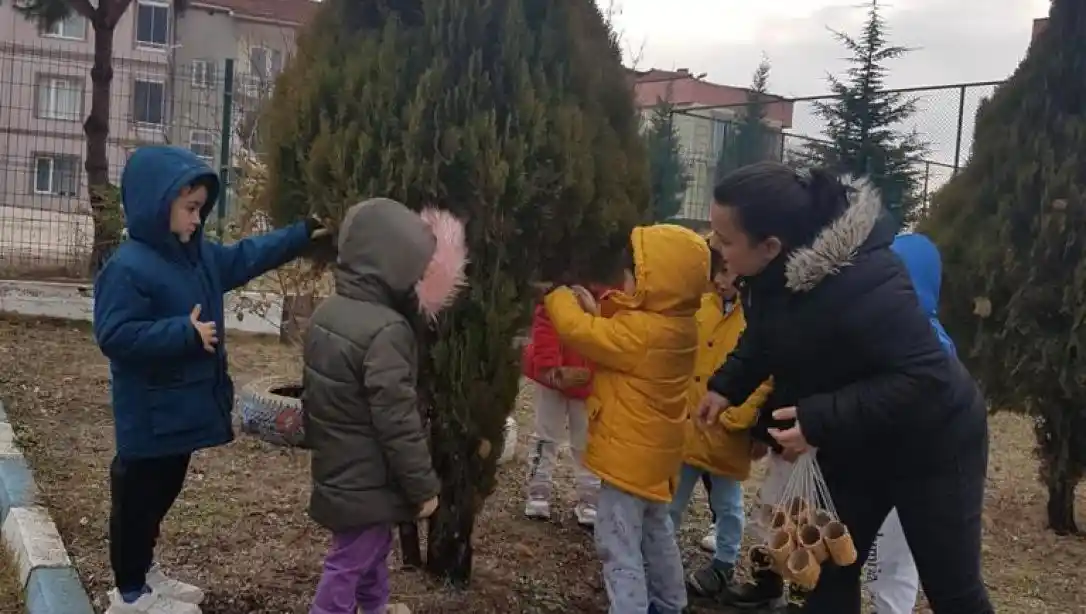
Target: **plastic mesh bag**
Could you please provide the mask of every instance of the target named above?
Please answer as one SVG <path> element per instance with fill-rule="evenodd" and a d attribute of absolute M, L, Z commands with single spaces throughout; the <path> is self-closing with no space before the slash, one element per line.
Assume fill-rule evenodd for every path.
<path fill-rule="evenodd" d="M 762 543 L 754 547 L 762 551 L 760 559 L 771 561 L 773 569 L 791 583 L 808 590 L 816 586 L 821 573 L 821 566 L 827 563 L 846 566 L 856 562 L 857 553 L 848 529 L 840 520 L 817 460 L 814 451 L 801 455 L 793 464 L 776 455 L 771 455 L 767 476 L 748 512 L 750 522 L 762 539 Z"/>

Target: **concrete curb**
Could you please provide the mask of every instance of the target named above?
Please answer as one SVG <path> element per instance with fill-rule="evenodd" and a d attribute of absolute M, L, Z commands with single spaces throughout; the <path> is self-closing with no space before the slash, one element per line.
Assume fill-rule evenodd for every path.
<path fill-rule="evenodd" d="M 38 491 L 27 461 L 15 442 L 12 428 L 0 402 L 0 534 L 3 544 L 14 557 L 26 604 L 25 614 L 95 614 L 89 596 L 81 583 L 57 529 L 46 509 L 37 505 Z"/>

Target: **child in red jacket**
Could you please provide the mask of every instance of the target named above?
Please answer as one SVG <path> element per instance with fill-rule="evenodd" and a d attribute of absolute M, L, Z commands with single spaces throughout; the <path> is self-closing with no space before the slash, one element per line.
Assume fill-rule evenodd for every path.
<path fill-rule="evenodd" d="M 540 304 L 534 313 L 530 343 L 525 348 L 523 359 L 523 374 L 535 383 L 534 400 L 535 426 L 529 458 L 527 497 L 524 514 L 530 519 L 545 520 L 550 519 L 550 503 L 554 470 L 557 464 L 558 446 L 568 435 L 575 463 L 576 490 L 578 501 L 574 510 L 578 524 L 586 528 L 594 527 L 596 515 L 596 500 L 600 484 L 599 479 L 582 465 L 581 460 L 586 446 L 588 421 L 583 402 L 591 391 L 592 366 L 587 361 L 570 349 L 562 347 L 544 308 Z"/>

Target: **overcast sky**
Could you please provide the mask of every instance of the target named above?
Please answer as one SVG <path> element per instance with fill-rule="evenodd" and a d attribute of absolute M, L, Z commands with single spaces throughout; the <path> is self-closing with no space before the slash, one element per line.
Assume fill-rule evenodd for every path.
<path fill-rule="evenodd" d="M 628 49 L 642 53 L 636 68 L 689 69 L 695 73 L 706 72 L 708 81 L 745 86 L 764 51 L 772 65 L 770 91 L 787 96 L 810 96 L 826 92 L 825 72 L 839 73 L 845 65 L 842 59 L 846 53 L 827 28 L 857 34 L 866 16 L 865 2 L 818 0 L 615 0 L 616 12 L 614 22 Z M 1049 0 L 895 0 L 882 3 L 891 43 L 916 49 L 890 65 L 889 87 L 906 87 L 1006 79 L 1023 57 L 1028 46 L 1033 18 L 1047 16 Z M 925 115 L 917 120 L 922 131 L 933 133 L 940 160 L 953 159 L 953 136 L 957 122 L 957 94 L 949 91 L 927 95 L 922 102 Z M 797 108 L 796 131 L 817 132 L 809 113 Z M 977 99 L 991 92 L 978 90 L 967 95 L 967 119 L 971 118 Z M 597 0 L 605 7 L 611 0 Z"/>

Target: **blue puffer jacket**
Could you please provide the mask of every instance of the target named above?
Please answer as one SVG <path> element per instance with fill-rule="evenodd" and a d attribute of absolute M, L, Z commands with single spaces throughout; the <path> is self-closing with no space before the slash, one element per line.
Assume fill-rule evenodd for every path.
<path fill-rule="evenodd" d="M 891 247 L 906 266 L 922 310 L 928 318 L 944 349 L 952 355 L 956 355 L 955 344 L 939 320 L 937 313 L 940 294 L 942 262 L 938 249 L 930 239 L 921 234 L 907 233 L 896 237 Z"/>
<path fill-rule="evenodd" d="M 198 181 L 209 187 L 209 198 L 200 215 L 206 221 L 221 188 L 214 171 L 188 150 L 176 147 L 155 146 L 138 149 L 126 165 L 121 182 L 122 200 L 129 236 L 99 273 L 94 288 L 94 332 L 98 345 L 110 361 L 117 454 L 123 458 L 143 458 L 185 454 L 232 441 L 233 386 L 227 371 L 227 356 L 224 329 L 224 292 L 237 288 L 257 276 L 295 258 L 310 243 L 305 223 L 226 246 L 203 240 L 201 229 L 184 245 L 169 229 L 169 209 L 182 188 Z M 189 318 L 195 305 L 201 305 L 201 320 L 216 322 L 220 342 L 215 353 L 206 352 Z"/>

